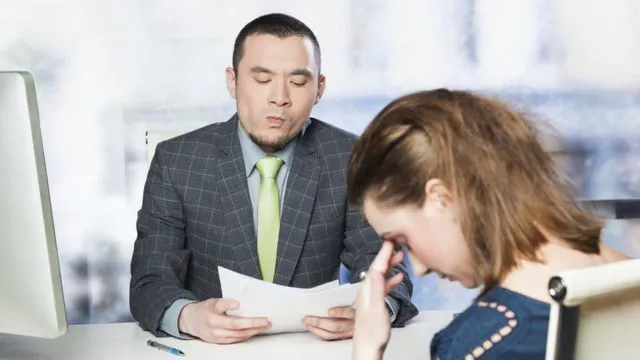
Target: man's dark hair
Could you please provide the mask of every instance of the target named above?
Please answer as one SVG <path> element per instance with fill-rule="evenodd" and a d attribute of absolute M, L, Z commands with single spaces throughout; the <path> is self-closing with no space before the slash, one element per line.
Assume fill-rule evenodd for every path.
<path fill-rule="evenodd" d="M 259 17 L 251 21 L 241 29 L 235 40 L 232 61 L 233 68 L 236 70 L 244 52 L 244 45 L 246 38 L 252 35 L 272 35 L 281 38 L 296 36 L 307 38 L 312 42 L 314 49 L 314 58 L 320 70 L 320 60 L 321 56 L 319 43 L 313 31 L 305 24 L 292 16 L 280 13 L 271 13 Z"/>

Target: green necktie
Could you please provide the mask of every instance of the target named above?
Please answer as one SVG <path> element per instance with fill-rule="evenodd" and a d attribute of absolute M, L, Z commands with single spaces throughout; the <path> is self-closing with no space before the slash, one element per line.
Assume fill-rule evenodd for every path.
<path fill-rule="evenodd" d="M 258 254 L 263 280 L 272 282 L 274 277 L 276 261 L 280 223 L 279 192 L 276 180 L 276 176 L 284 160 L 274 156 L 267 156 L 257 162 L 256 167 L 261 176 L 258 198 L 258 231 L 257 240 Z"/>

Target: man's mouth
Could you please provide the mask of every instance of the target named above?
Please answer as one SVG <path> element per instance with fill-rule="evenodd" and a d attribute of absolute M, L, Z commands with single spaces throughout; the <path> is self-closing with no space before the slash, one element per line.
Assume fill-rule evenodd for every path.
<path fill-rule="evenodd" d="M 266 118 L 269 125 L 276 126 L 280 126 L 285 121 L 283 117 L 279 116 L 267 116 Z"/>

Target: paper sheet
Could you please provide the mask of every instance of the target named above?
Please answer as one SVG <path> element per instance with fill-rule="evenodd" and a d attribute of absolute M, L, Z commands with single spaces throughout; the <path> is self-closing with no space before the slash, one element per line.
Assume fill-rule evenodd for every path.
<path fill-rule="evenodd" d="M 305 315 L 328 316 L 328 309 L 335 306 L 348 306 L 353 304 L 360 284 L 350 284 L 340 285 L 337 280 L 309 289 L 294 288 L 275 284 L 243 275 L 222 267 L 218 267 L 223 297 L 237 300 L 240 304 L 239 309 L 226 313 L 232 316 L 257 317 L 267 317 L 272 323 L 272 328 L 266 333 L 299 332 L 307 331 L 301 322 Z"/>

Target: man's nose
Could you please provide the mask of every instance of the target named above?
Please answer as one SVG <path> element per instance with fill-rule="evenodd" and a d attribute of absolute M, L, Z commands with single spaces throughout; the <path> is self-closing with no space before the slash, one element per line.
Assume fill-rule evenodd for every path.
<path fill-rule="evenodd" d="M 277 81 L 273 83 L 272 90 L 270 96 L 269 102 L 277 106 L 282 107 L 290 105 L 290 101 L 289 92 L 285 82 L 283 81 Z"/>

